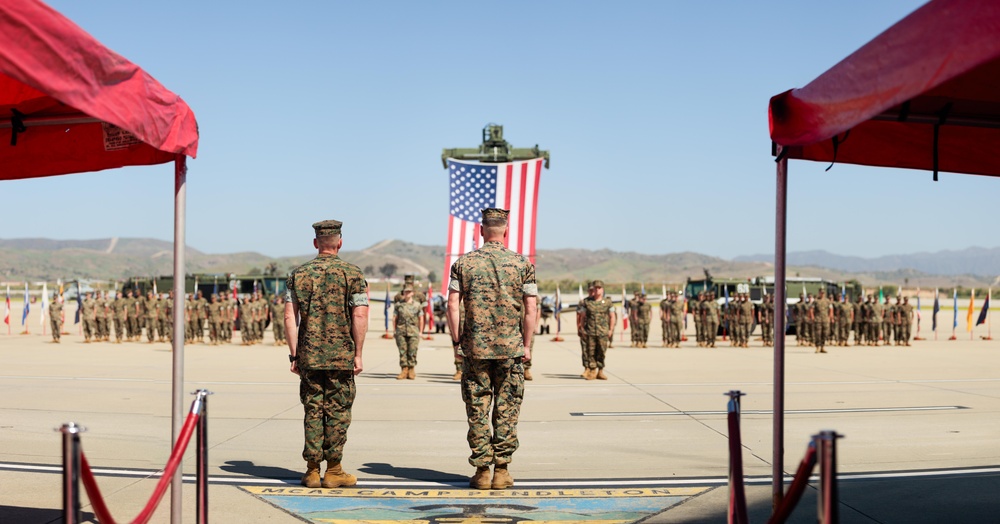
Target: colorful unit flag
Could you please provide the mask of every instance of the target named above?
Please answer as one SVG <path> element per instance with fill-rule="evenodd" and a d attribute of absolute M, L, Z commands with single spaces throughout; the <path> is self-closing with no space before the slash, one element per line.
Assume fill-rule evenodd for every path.
<path fill-rule="evenodd" d="M 45 322 L 45 317 L 47 313 L 49 305 L 48 300 L 47 283 L 43 283 L 43 288 L 41 305 L 40 320 L 40 324 L 44 330 Z"/>
<path fill-rule="evenodd" d="M 6 290 L 6 307 L 4 321 L 5 324 L 10 325 L 10 314 L 11 308 L 9 283 Z"/>
<path fill-rule="evenodd" d="M 510 210 L 508 221 L 508 233 L 504 241 L 506 247 L 527 257 L 531 263 L 535 263 L 535 243 L 537 200 L 540 177 L 543 164 L 543 159 L 492 164 L 448 159 L 449 183 L 449 215 L 444 274 L 449 276 L 451 267 L 457 258 L 482 246 L 483 242 L 480 230 L 482 209 L 499 208 Z M 442 295 L 446 293 L 449 278 L 442 280 Z"/>
<path fill-rule="evenodd" d="M 937 288 L 935 291 L 935 296 L 933 305 L 932 320 L 932 331 L 936 331 L 937 327 L 937 323 L 936 319 L 937 315 L 940 310 L 939 295 L 939 291 Z"/>
<path fill-rule="evenodd" d="M 28 284 L 26 281 L 25 285 L 24 298 L 24 302 L 22 318 L 22 326 L 26 325 L 26 320 L 30 311 L 30 303 L 28 289 Z"/>
<path fill-rule="evenodd" d="M 980 325 L 986 323 L 987 317 L 989 311 L 991 294 L 991 289 L 990 289 L 987 296 L 975 325 Z"/>
<path fill-rule="evenodd" d="M 973 288 L 970 293 L 970 301 L 967 312 L 967 331 L 971 332 L 974 326 L 972 322 L 974 311 L 975 290 Z"/>
<path fill-rule="evenodd" d="M 386 333 L 388 333 L 390 324 L 389 320 L 390 316 L 390 309 L 392 305 L 392 299 L 390 295 L 389 284 L 387 280 L 386 285 L 386 291 L 384 305 L 385 329 Z"/>
<path fill-rule="evenodd" d="M 557 322 L 557 335 L 561 330 L 561 311 L 562 307 L 561 298 L 561 293 L 558 284 L 555 296 L 554 312 L 554 316 Z"/>
<path fill-rule="evenodd" d="M 958 316 L 957 293 L 957 288 L 953 288 L 953 330 L 957 328 L 958 324 Z"/>
<path fill-rule="evenodd" d="M 75 282 L 77 289 L 77 293 L 76 298 L 77 302 L 77 306 L 75 314 L 74 324 L 78 324 L 80 322 L 82 310 L 82 298 L 83 292 L 79 280 Z"/>

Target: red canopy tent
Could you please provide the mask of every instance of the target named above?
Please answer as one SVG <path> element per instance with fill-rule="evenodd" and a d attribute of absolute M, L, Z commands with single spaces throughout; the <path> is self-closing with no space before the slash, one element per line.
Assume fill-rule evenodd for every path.
<path fill-rule="evenodd" d="M 996 176 L 1000 176 L 1000 156 L 996 153 L 1000 144 L 1000 3 L 990 0 L 933 0 L 903 19 L 801 89 L 791 89 L 770 99 L 769 128 L 778 164 L 777 175 L 775 263 L 775 303 L 785 303 L 787 196 L 787 159 L 794 159 L 928 170 L 933 172 L 936 181 L 938 171 Z M 773 494 L 775 505 L 782 498 L 784 385 L 784 337 L 778 336 L 774 348 L 774 409 Z M 775 316 L 775 333 L 784 333 L 785 317 Z"/>
<path fill-rule="evenodd" d="M 179 298 L 184 296 L 184 211 L 187 156 L 196 157 L 199 136 L 195 116 L 186 103 L 137 66 L 108 49 L 68 19 L 38 0 L 22 0 L 0 3 L 0 137 L 9 129 L 9 144 L 0 144 L 0 179 L 9 180 L 95 171 L 132 165 L 148 165 L 175 162 L 174 294 Z M 177 438 L 183 418 L 183 337 L 175 337 L 173 371 L 173 441 Z M 172 519 L 179 522 L 181 475 L 179 467 L 172 484 Z M 182 308 L 174 308 L 174 332 L 183 333 Z"/>

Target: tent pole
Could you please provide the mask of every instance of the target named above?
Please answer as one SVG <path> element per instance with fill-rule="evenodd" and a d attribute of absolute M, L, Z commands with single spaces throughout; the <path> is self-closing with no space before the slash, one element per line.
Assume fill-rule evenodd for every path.
<path fill-rule="evenodd" d="M 172 420 L 171 427 L 172 443 L 176 445 L 184 418 L 183 406 L 184 338 L 184 303 L 186 282 L 185 281 L 185 245 L 186 167 L 186 156 L 178 154 L 175 161 L 174 239 L 173 282 L 174 301 L 173 312 L 173 344 L 172 403 Z M 171 481 L 171 524 L 182 524 L 182 467 L 179 465 Z"/>
<path fill-rule="evenodd" d="M 784 405 L 785 339 L 785 330 L 787 306 L 786 289 L 786 236 L 787 214 L 787 157 L 780 159 L 777 164 L 776 177 L 775 274 L 775 303 L 781 309 L 776 309 L 774 324 L 775 332 L 773 354 L 773 443 L 772 474 L 772 514 L 779 507 L 783 498 Z M 779 145 L 779 159 L 781 149 Z"/>

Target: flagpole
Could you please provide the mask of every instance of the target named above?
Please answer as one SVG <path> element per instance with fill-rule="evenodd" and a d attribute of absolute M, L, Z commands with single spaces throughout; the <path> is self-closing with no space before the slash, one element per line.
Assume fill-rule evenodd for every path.
<path fill-rule="evenodd" d="M 916 317 L 917 322 L 917 326 L 916 335 L 913 340 L 924 340 L 924 338 L 920 337 L 921 324 L 920 305 L 920 288 L 918 287 L 916 294 L 917 298 Z"/>
<path fill-rule="evenodd" d="M 988 331 L 987 337 L 983 340 L 992 340 L 991 333 L 991 326 L 990 321 L 991 313 L 990 315 L 991 292 L 991 288 L 988 288 L 988 292 L 987 301 L 985 306 L 986 310 L 987 327 Z"/>
<path fill-rule="evenodd" d="M 957 328 L 958 307 L 957 304 L 957 288 L 953 288 L 953 330 L 952 335 L 948 340 L 957 340 L 956 332 Z"/>
<path fill-rule="evenodd" d="M 974 340 L 974 325 L 971 320 L 974 313 L 974 304 L 975 288 L 972 288 L 970 295 L 970 301 L 969 312 L 967 316 L 968 330 L 970 334 L 970 340 Z"/>
<path fill-rule="evenodd" d="M 385 331 L 381 338 L 386 339 L 391 339 L 394 337 L 389 332 L 389 312 L 390 290 L 390 284 L 388 279 L 386 279 L 386 285 L 385 304 L 384 308 L 385 316 Z"/>
<path fill-rule="evenodd" d="M 551 340 L 554 342 L 562 342 L 564 339 L 560 336 L 561 332 L 561 292 L 558 284 L 557 286 L 554 309 L 554 316 L 556 317 L 557 327 L 557 331 L 556 336 Z M 537 306 L 540 308 L 540 305 Z"/>
<path fill-rule="evenodd" d="M 30 302 L 28 288 L 28 284 L 29 283 L 25 282 L 24 302 L 23 306 L 22 321 L 22 326 L 24 327 L 24 331 L 20 334 L 25 335 L 31 334 L 29 332 L 29 324 L 27 321 L 27 317 L 30 311 Z"/>

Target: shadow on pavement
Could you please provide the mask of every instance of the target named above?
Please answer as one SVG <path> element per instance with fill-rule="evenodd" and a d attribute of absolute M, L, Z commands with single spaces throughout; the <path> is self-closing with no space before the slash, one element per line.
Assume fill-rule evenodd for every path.
<path fill-rule="evenodd" d="M 56 509 L 50 509 L 34 508 L 11 506 L 0 505 L 0 522 L 8 523 L 31 524 L 45 524 L 63 522 L 62 510 Z M 96 517 L 93 513 L 81 512 L 82 522 L 97 522 Z"/>
<path fill-rule="evenodd" d="M 255 465 L 252 461 L 228 461 L 219 468 L 229 473 L 234 473 L 259 478 L 279 480 L 289 480 L 298 482 L 304 471 L 297 471 L 279 467 Z"/>
<path fill-rule="evenodd" d="M 419 468 L 395 467 L 390 464 L 384 463 L 367 463 L 357 469 L 367 474 L 393 477 L 410 480 L 429 481 L 468 481 L 467 477 L 460 477 L 450 473 L 446 473 L 434 470 Z"/>

